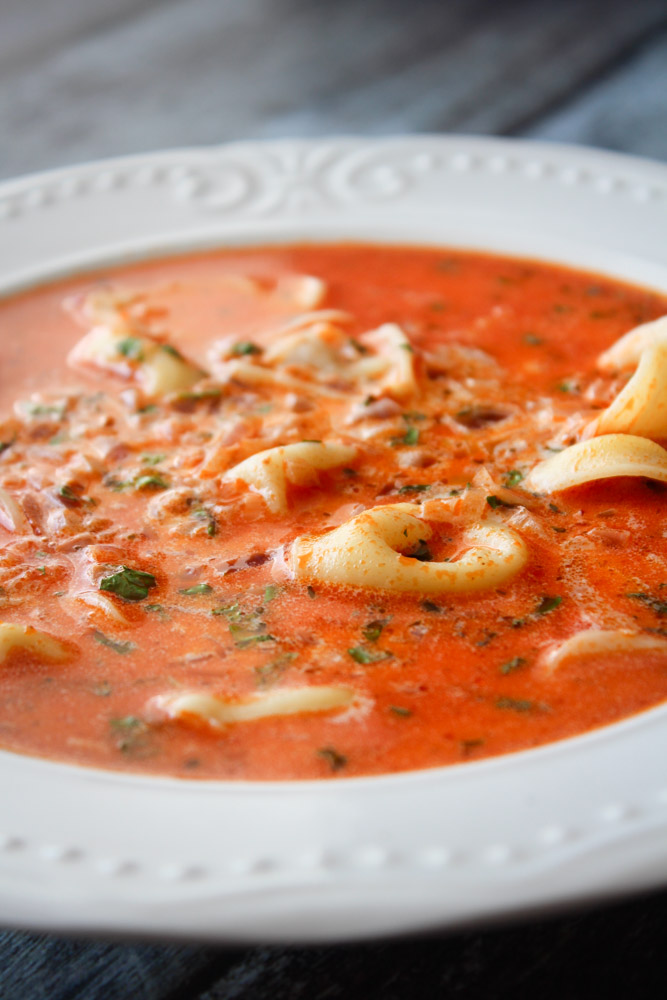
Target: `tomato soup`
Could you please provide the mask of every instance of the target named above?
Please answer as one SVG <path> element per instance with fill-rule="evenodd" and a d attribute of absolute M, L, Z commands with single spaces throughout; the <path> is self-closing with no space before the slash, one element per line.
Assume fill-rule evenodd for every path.
<path fill-rule="evenodd" d="M 667 541 L 664 516 L 667 469 L 660 385 L 667 379 L 666 299 L 615 280 L 538 262 L 450 250 L 358 245 L 304 246 L 209 252 L 109 269 L 30 290 L 0 302 L 3 355 L 0 386 L 0 746 L 6 750 L 103 768 L 203 779 L 327 779 L 429 768 L 531 748 L 617 721 L 667 699 Z"/>

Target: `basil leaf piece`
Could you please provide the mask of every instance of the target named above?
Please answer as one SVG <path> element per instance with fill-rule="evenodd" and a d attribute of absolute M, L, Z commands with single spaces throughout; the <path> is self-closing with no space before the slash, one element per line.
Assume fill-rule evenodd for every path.
<path fill-rule="evenodd" d="M 155 578 L 151 573 L 124 566 L 116 573 L 101 579 L 99 585 L 100 590 L 110 592 L 127 601 L 135 602 L 143 600 L 148 596 L 148 590 L 158 585 Z"/>

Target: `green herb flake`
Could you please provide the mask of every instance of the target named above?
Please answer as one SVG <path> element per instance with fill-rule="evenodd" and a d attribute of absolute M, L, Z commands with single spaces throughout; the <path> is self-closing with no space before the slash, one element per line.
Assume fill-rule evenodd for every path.
<path fill-rule="evenodd" d="M 184 589 L 180 589 L 178 592 L 183 595 L 190 596 L 196 596 L 205 595 L 213 592 L 213 588 L 207 583 L 199 583 Z"/>
<path fill-rule="evenodd" d="M 558 514 L 562 514 L 563 512 L 553 503 L 549 503 L 548 507 L 551 512 Z"/>
<path fill-rule="evenodd" d="M 328 763 L 333 773 L 337 772 L 346 766 L 348 762 L 348 758 L 332 747 L 328 746 L 317 749 L 317 756 L 321 758 Z"/>
<path fill-rule="evenodd" d="M 442 607 L 429 600 L 425 600 L 421 602 L 421 608 L 425 611 L 431 613 L 442 613 L 443 609 Z"/>
<path fill-rule="evenodd" d="M 402 349 L 410 353 L 414 353 L 414 349 L 412 345 L 407 342 L 403 342 L 400 346 Z"/>
<path fill-rule="evenodd" d="M 279 592 L 279 588 L 275 585 L 267 585 L 264 592 L 263 601 L 264 604 L 268 603 L 276 598 Z"/>
<path fill-rule="evenodd" d="M 667 602 L 663 602 L 647 593 L 639 592 L 637 593 L 626 593 L 626 597 L 643 603 L 648 607 L 656 614 L 660 617 L 667 615 Z"/>
<path fill-rule="evenodd" d="M 379 662 L 392 657 L 393 654 L 384 650 L 369 649 L 362 646 L 358 646 L 347 649 L 347 652 L 357 663 L 365 665 Z"/>
<path fill-rule="evenodd" d="M 150 573 L 124 566 L 121 570 L 107 577 L 101 579 L 99 585 L 100 590 L 112 593 L 127 601 L 135 602 L 143 600 L 148 596 L 148 591 L 157 586 L 156 578 Z"/>
<path fill-rule="evenodd" d="M 386 622 L 381 620 L 375 620 L 370 622 L 362 629 L 362 633 L 365 639 L 369 642 L 375 642 L 380 638 Z"/>
<path fill-rule="evenodd" d="M 113 690 L 111 684 L 107 681 L 103 681 L 93 684 L 92 691 L 93 694 L 99 697 L 106 697 L 110 696 Z"/>
<path fill-rule="evenodd" d="M 391 705 L 389 708 L 390 712 L 397 716 L 402 718 L 406 718 L 411 717 L 413 713 L 411 710 L 401 706 Z"/>
<path fill-rule="evenodd" d="M 270 686 L 278 681 L 290 664 L 297 658 L 298 654 L 292 651 L 287 651 L 261 665 L 254 668 L 254 672 L 257 684 L 261 687 L 265 687 Z"/>
<path fill-rule="evenodd" d="M 66 506 L 72 507 L 81 505 L 83 501 L 82 499 L 70 486 L 65 484 L 59 487 L 56 494 L 64 501 Z"/>
<path fill-rule="evenodd" d="M 486 497 L 487 504 L 494 510 L 500 507 L 511 507 L 516 506 L 503 500 L 495 495 L 490 495 Z"/>
<path fill-rule="evenodd" d="M 523 479 L 524 477 L 523 473 L 516 469 L 512 469 L 505 473 L 505 485 L 510 488 L 516 487 Z"/>
<path fill-rule="evenodd" d="M 145 723 L 139 718 L 135 716 L 130 715 L 123 717 L 110 719 L 109 724 L 112 730 L 119 731 L 133 730 L 145 726 Z"/>
<path fill-rule="evenodd" d="M 422 562 L 430 562 L 433 558 L 432 552 L 424 539 L 419 539 L 417 546 L 414 550 L 408 553 L 409 557 Z"/>
<path fill-rule="evenodd" d="M 552 530 L 557 533 L 566 533 L 567 529 L 565 527 L 554 525 L 552 525 Z"/>
<path fill-rule="evenodd" d="M 166 459 L 167 456 L 164 454 L 145 454 L 141 456 L 141 460 L 144 464 L 154 466 L 159 464 Z"/>
<path fill-rule="evenodd" d="M 409 484 L 401 487 L 398 491 L 399 494 L 404 494 L 418 492 L 425 492 L 431 488 L 431 484 Z"/>
<path fill-rule="evenodd" d="M 105 635 L 99 630 L 93 631 L 93 637 L 99 644 L 111 649 L 118 654 L 123 655 L 129 654 L 137 648 L 135 643 L 129 640 L 124 640 L 114 639 Z"/>
<path fill-rule="evenodd" d="M 275 637 L 267 633 L 256 635 L 240 635 L 240 627 L 239 630 L 239 637 L 235 641 L 236 648 L 243 649 L 249 648 L 261 643 L 270 642 L 275 641 Z M 232 626 L 230 626 L 230 632 L 234 635 L 236 629 Z"/>
<path fill-rule="evenodd" d="M 169 482 L 161 476 L 153 474 L 148 474 L 137 477 L 132 484 L 135 489 L 141 491 L 141 490 L 160 491 L 169 488 Z"/>
<path fill-rule="evenodd" d="M 565 379 L 556 385 L 557 390 L 563 393 L 568 394 L 574 393 L 578 392 L 578 388 L 577 384 L 574 380 L 570 379 Z"/>
<path fill-rule="evenodd" d="M 524 657 L 516 656 L 501 665 L 500 669 L 500 673 L 504 675 L 510 674 L 522 668 L 526 663 L 527 661 Z"/>
<path fill-rule="evenodd" d="M 420 435 L 419 430 L 415 427 L 409 427 L 406 432 L 403 438 L 403 443 L 412 446 L 418 444 Z"/>
<path fill-rule="evenodd" d="M 562 596 L 544 596 L 537 607 L 535 613 L 541 615 L 547 614 L 556 609 L 562 604 Z"/>
<path fill-rule="evenodd" d="M 173 346 L 169 344 L 165 343 L 160 345 L 160 349 L 165 353 L 176 359 L 180 360 L 184 360 L 182 353 L 178 349 Z"/>
<path fill-rule="evenodd" d="M 321 439 L 302 439 L 302 443 L 303 443 L 323 444 L 322 443 Z"/>
<path fill-rule="evenodd" d="M 367 355 L 369 352 L 368 348 L 356 339 L 357 338 L 350 337 L 349 340 L 350 345 L 361 355 Z"/>
<path fill-rule="evenodd" d="M 144 356 L 142 343 L 140 339 L 133 337 L 128 337 L 123 339 L 116 344 L 116 349 L 119 354 L 129 359 L 140 362 L 144 360 Z"/>
<path fill-rule="evenodd" d="M 460 741 L 460 746 L 462 754 L 465 756 L 484 745 L 485 740 L 481 738 L 472 738 L 470 739 L 465 739 Z"/>
<path fill-rule="evenodd" d="M 496 699 L 495 706 L 502 710 L 507 710 L 522 713 L 526 713 L 532 711 L 536 706 L 534 702 L 529 700 L 511 698 L 504 696 Z"/>
<path fill-rule="evenodd" d="M 250 341 L 240 341 L 232 345 L 231 349 L 231 353 L 236 356 L 243 356 L 261 354 L 261 348 L 257 345 Z"/>
<path fill-rule="evenodd" d="M 523 334 L 523 342 L 528 345 L 533 346 L 539 346 L 543 344 L 543 339 L 535 334 L 530 332 Z"/>

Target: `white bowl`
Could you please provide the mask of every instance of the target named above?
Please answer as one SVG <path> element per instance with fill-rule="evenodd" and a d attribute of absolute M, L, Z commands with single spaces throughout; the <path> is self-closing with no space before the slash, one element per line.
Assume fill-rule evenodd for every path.
<path fill-rule="evenodd" d="M 664 884 L 667 879 L 667 706 L 661 706 L 609 727 L 530 751 L 423 772 L 321 782 L 207 782 L 131 776 L 0 753 L 0 922 L 23 927 L 253 941 L 332 941 L 460 923 Z M 8 292 L 48 278 L 128 259 L 210 246 L 296 241 L 366 240 L 477 248 L 573 264 L 667 291 L 667 166 L 589 150 L 491 139 L 418 137 L 409 139 L 288 142 L 169 152 L 83 165 L 0 185 L 0 291 Z"/>

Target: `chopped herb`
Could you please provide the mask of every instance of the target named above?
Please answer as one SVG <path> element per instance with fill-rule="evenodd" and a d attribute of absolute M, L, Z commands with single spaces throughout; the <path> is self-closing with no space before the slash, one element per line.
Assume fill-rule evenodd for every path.
<path fill-rule="evenodd" d="M 533 333 L 525 333 L 523 337 L 523 341 L 527 344 L 533 346 L 538 346 L 543 343 L 543 339 Z"/>
<path fill-rule="evenodd" d="M 208 594 L 212 592 L 213 588 L 207 583 L 200 583 L 184 589 L 180 589 L 178 593 L 188 596 L 195 596 Z"/>
<path fill-rule="evenodd" d="M 495 495 L 490 495 L 486 497 L 487 504 L 494 510 L 500 507 L 511 507 L 516 506 L 503 500 Z"/>
<path fill-rule="evenodd" d="M 557 390 L 563 393 L 574 393 L 578 391 L 578 387 L 576 382 L 570 379 L 566 379 L 561 382 L 556 386 Z"/>
<path fill-rule="evenodd" d="M 108 697 L 112 692 L 112 687 L 108 681 L 103 681 L 93 685 L 92 689 L 92 693 L 97 696 L 102 697 Z"/>
<path fill-rule="evenodd" d="M 461 750 L 464 755 L 468 755 L 473 750 L 477 749 L 483 745 L 485 741 L 481 738 L 474 738 L 472 739 L 467 739 L 460 741 Z"/>
<path fill-rule="evenodd" d="M 263 633 L 265 634 L 244 636 L 235 639 L 235 644 L 238 648 L 243 649 L 251 647 L 260 643 L 271 642 L 275 641 L 275 637 L 267 633 Z M 230 632 L 234 635 L 235 631 L 234 627 L 230 625 Z"/>
<path fill-rule="evenodd" d="M 60 498 L 65 501 L 66 506 L 74 507 L 82 504 L 82 499 L 78 494 L 73 491 L 71 487 L 65 484 L 58 488 L 57 493 Z"/>
<path fill-rule="evenodd" d="M 177 401 L 181 403 L 194 403 L 207 400 L 218 399 L 221 395 L 221 389 L 216 387 L 212 387 L 194 392 L 183 392 L 178 395 Z"/>
<path fill-rule="evenodd" d="M 122 640 L 114 639 L 105 635 L 99 630 L 93 631 L 93 637 L 98 643 L 111 649 L 122 656 L 129 653 L 136 649 L 136 644 L 128 640 Z"/>
<path fill-rule="evenodd" d="M 410 557 L 423 562 L 430 562 L 433 558 L 431 551 L 425 540 L 419 539 L 417 546 L 413 551 L 409 553 Z"/>
<path fill-rule="evenodd" d="M 161 621 L 165 621 L 169 620 L 169 616 L 163 606 L 159 604 L 147 604 L 143 606 L 145 611 L 152 613 L 156 613 L 159 617 Z"/>
<path fill-rule="evenodd" d="M 414 353 L 414 349 L 412 345 L 407 342 L 405 342 L 400 345 L 400 347 L 410 353 Z"/>
<path fill-rule="evenodd" d="M 345 476 L 350 477 L 354 477 L 358 475 L 357 471 L 351 468 L 344 467 L 342 471 Z"/>
<path fill-rule="evenodd" d="M 516 656 L 500 666 L 500 674 L 507 675 L 523 667 L 527 662 L 524 657 Z"/>
<path fill-rule="evenodd" d="M 392 705 L 389 710 L 397 716 L 405 718 L 412 716 L 413 712 L 409 709 L 399 706 Z"/>
<path fill-rule="evenodd" d="M 347 757 L 337 751 L 331 747 L 324 747 L 317 750 L 317 755 L 328 763 L 332 771 L 336 772 L 344 768 L 348 761 Z"/>
<path fill-rule="evenodd" d="M 365 355 L 369 353 L 368 349 L 361 343 L 356 339 L 351 337 L 349 340 L 350 345 L 361 355 Z"/>
<path fill-rule="evenodd" d="M 309 443 L 320 444 L 322 443 L 321 439 L 302 439 L 302 443 Z"/>
<path fill-rule="evenodd" d="M 524 477 L 523 473 L 516 469 L 512 469 L 505 473 L 505 485 L 511 488 L 517 486 L 522 481 Z"/>
<path fill-rule="evenodd" d="M 495 704 L 498 709 L 509 710 L 523 713 L 531 711 L 536 707 L 533 701 L 521 699 L 516 699 L 502 696 L 496 699 Z"/>
<path fill-rule="evenodd" d="M 409 484 L 401 487 L 398 491 L 399 494 L 404 494 L 414 492 L 423 492 L 428 490 L 431 488 L 431 484 Z"/>
<path fill-rule="evenodd" d="M 317 595 L 317 594 L 313 587 L 309 585 L 307 588 L 307 594 L 310 599 L 316 599 Z"/>
<path fill-rule="evenodd" d="M 0 454 L 1 454 L 11 446 L 14 442 L 13 440 L 11 441 L 0 441 Z"/>
<path fill-rule="evenodd" d="M 544 596 L 541 600 L 537 608 L 535 613 L 541 615 L 548 613 L 558 608 L 562 602 L 562 596 Z"/>
<path fill-rule="evenodd" d="M 419 432 L 417 428 L 413 427 L 409 427 L 406 432 L 403 438 L 403 443 L 407 445 L 416 445 L 419 441 Z"/>
<path fill-rule="evenodd" d="M 561 533 L 566 533 L 567 529 L 565 527 L 554 525 L 552 525 L 552 529 L 554 532 Z"/>
<path fill-rule="evenodd" d="M 432 613 L 440 613 L 444 610 L 442 607 L 429 600 L 425 600 L 421 602 L 421 606 L 424 611 Z"/>
<path fill-rule="evenodd" d="M 282 675 L 290 664 L 296 659 L 298 654 L 295 652 L 289 651 L 283 653 L 264 664 L 254 668 L 254 673 L 259 686 L 269 686 L 277 681 Z"/>
<path fill-rule="evenodd" d="M 141 456 L 142 463 L 149 465 L 154 466 L 160 463 L 165 460 L 166 456 L 165 454 L 145 454 Z"/>
<path fill-rule="evenodd" d="M 278 592 L 278 588 L 274 585 L 267 585 L 264 592 L 263 602 L 266 604 L 273 600 L 277 596 Z"/>
<path fill-rule="evenodd" d="M 116 348 L 118 353 L 131 360 L 135 360 L 140 362 L 144 360 L 144 354 L 141 340 L 133 337 L 127 337 L 117 343 Z"/>
<path fill-rule="evenodd" d="M 231 346 L 231 353 L 236 356 L 253 355 L 261 353 L 261 348 L 252 342 L 250 341 L 240 341 Z"/>
<path fill-rule="evenodd" d="M 477 647 L 480 648 L 487 646 L 493 639 L 497 637 L 498 633 L 491 631 L 487 630 L 485 637 L 476 643 Z"/>
<path fill-rule="evenodd" d="M 109 724 L 112 729 L 118 731 L 130 730 L 145 726 L 142 720 L 135 716 L 128 715 L 120 718 L 113 718 L 109 720 Z"/>
<path fill-rule="evenodd" d="M 179 360 L 183 360 L 183 356 L 180 351 L 171 345 L 166 343 L 160 345 L 160 349 L 164 352 L 175 358 Z"/>
<path fill-rule="evenodd" d="M 66 404 L 54 405 L 48 405 L 32 403 L 28 403 L 24 407 L 26 414 L 31 417 L 52 417 L 58 420 L 62 420 L 65 415 Z"/>
<path fill-rule="evenodd" d="M 150 490 L 157 491 L 167 489 L 169 488 L 169 482 L 162 477 L 157 475 L 147 475 L 149 474 L 137 477 L 132 484 L 136 490 Z"/>
<path fill-rule="evenodd" d="M 46 572 L 46 567 L 44 566 L 40 566 L 36 568 L 38 569 L 38 570 L 43 576 Z"/>
<path fill-rule="evenodd" d="M 407 411 L 402 414 L 402 418 L 407 422 L 414 421 L 422 421 L 426 419 L 426 414 L 418 411 Z"/>
<path fill-rule="evenodd" d="M 364 664 L 369 664 L 379 662 L 386 659 L 391 658 L 393 654 L 387 651 L 381 650 L 368 649 L 362 646 L 358 646 L 348 649 L 348 653 L 357 663 Z"/>
<path fill-rule="evenodd" d="M 667 615 L 667 603 L 659 600 L 646 593 L 640 593 L 627 593 L 625 596 L 631 599 L 639 601 L 643 603 L 653 611 L 660 617 Z"/>
<path fill-rule="evenodd" d="M 207 521 L 206 533 L 209 537 L 213 537 L 217 531 L 217 523 L 213 514 L 209 510 L 204 507 L 198 507 L 190 511 L 192 516 L 197 519 Z"/>
<path fill-rule="evenodd" d="M 151 403 L 143 406 L 138 409 L 136 413 L 143 414 L 153 413 L 158 411 L 158 405 Z"/>
<path fill-rule="evenodd" d="M 430 309 L 434 311 L 442 311 L 446 309 L 445 303 L 439 300 L 437 300 L 430 303 Z"/>
<path fill-rule="evenodd" d="M 381 620 L 376 620 L 369 623 L 362 629 L 362 633 L 365 639 L 370 642 L 375 642 L 380 638 L 386 622 Z"/>
<path fill-rule="evenodd" d="M 549 503 L 549 509 L 554 513 L 560 514 L 563 513 L 554 503 Z"/>
<path fill-rule="evenodd" d="M 111 576 L 100 579 L 99 590 L 111 592 L 125 600 L 133 602 L 144 600 L 148 595 L 149 589 L 154 588 L 157 584 L 155 577 L 150 573 L 123 566 L 121 570 Z"/>

